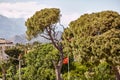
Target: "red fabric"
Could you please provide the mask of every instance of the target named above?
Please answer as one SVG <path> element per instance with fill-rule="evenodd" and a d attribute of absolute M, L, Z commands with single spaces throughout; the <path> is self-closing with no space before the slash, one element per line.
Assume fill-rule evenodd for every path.
<path fill-rule="evenodd" d="M 67 57 L 63 59 L 63 64 L 68 64 L 68 58 Z"/>

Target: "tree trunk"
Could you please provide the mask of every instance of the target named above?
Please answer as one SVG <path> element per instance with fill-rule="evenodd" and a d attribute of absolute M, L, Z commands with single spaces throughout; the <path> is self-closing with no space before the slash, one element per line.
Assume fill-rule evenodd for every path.
<path fill-rule="evenodd" d="M 63 63 L 63 55 L 59 56 L 61 57 L 58 63 L 55 62 L 57 61 L 52 61 L 55 69 L 56 79 L 57 80 L 63 80 L 61 75 L 61 71 Z"/>
<path fill-rule="evenodd" d="M 116 78 L 116 80 L 120 80 L 120 74 L 117 68 L 118 67 L 113 66 L 113 70 L 115 74 Z"/>
<path fill-rule="evenodd" d="M 61 73 L 61 69 L 58 65 L 55 69 L 56 76 L 56 80 L 62 80 Z"/>
<path fill-rule="evenodd" d="M 56 35 L 56 34 L 55 30 L 50 27 L 52 26 L 48 26 L 48 28 L 46 28 L 46 30 L 51 41 L 54 46 L 59 52 L 60 58 L 58 62 L 53 60 L 53 64 L 55 68 L 56 78 L 56 80 L 63 80 L 61 76 L 61 70 L 63 63 L 63 47 L 61 41 L 57 39 L 55 35 Z M 52 32 L 53 32 L 53 33 L 52 34 Z M 42 35 L 42 37 L 43 37 L 43 36 Z M 44 37 L 45 39 L 45 36 Z"/>
<path fill-rule="evenodd" d="M 3 72 L 2 76 L 2 80 L 6 80 L 6 73 Z"/>

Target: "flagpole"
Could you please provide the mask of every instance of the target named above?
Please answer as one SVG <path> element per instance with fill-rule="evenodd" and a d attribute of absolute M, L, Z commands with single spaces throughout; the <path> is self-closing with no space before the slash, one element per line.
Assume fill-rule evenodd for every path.
<path fill-rule="evenodd" d="M 70 79 L 69 68 L 69 52 L 68 55 L 68 80 Z"/>

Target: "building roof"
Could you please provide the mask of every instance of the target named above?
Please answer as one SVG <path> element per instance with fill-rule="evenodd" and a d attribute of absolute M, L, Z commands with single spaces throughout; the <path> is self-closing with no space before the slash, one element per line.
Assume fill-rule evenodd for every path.
<path fill-rule="evenodd" d="M 3 39 L 5 38 L 0 38 L 0 44 L 13 44 L 13 42 Z"/>

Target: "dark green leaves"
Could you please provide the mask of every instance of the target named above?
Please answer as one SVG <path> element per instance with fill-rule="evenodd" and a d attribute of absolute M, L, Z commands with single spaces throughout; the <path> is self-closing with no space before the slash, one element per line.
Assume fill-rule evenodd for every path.
<path fill-rule="evenodd" d="M 60 15 L 60 10 L 56 8 L 46 8 L 44 9 L 40 10 L 42 11 L 37 11 L 30 19 L 29 17 L 25 23 L 26 27 L 27 25 L 27 31 L 26 32 L 28 36 L 29 40 L 30 39 L 36 36 L 41 33 L 48 27 L 52 27 L 52 25 L 57 23 L 59 21 Z"/>
<path fill-rule="evenodd" d="M 63 42 L 65 46 L 68 46 L 64 49 L 67 53 L 67 51 L 74 55 L 74 59 L 82 64 L 91 67 L 89 68 L 94 68 L 100 65 L 101 64 L 101 60 L 104 60 L 109 66 L 118 65 L 119 65 L 120 61 L 120 16 L 117 12 L 111 11 L 103 11 L 101 12 L 89 14 L 85 14 L 81 16 L 81 17 L 76 20 L 71 22 L 69 26 L 71 26 L 65 30 L 63 34 Z M 72 33 L 72 37 L 71 35 Z M 93 72 L 95 72 L 94 70 Z"/>

